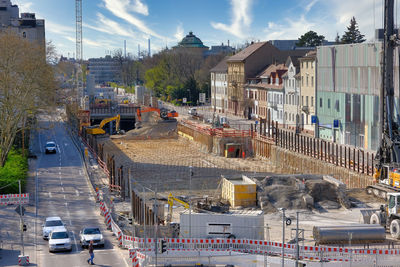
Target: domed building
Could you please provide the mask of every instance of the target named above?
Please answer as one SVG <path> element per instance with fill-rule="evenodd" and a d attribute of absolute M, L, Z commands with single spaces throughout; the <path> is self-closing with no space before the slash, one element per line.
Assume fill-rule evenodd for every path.
<path fill-rule="evenodd" d="M 176 48 L 183 48 L 198 49 L 202 51 L 208 50 L 209 48 L 209 47 L 204 45 L 202 41 L 197 37 L 194 35 L 192 31 L 190 31 L 189 34 L 184 37 L 181 42 L 179 42 L 177 46 L 173 47 Z"/>

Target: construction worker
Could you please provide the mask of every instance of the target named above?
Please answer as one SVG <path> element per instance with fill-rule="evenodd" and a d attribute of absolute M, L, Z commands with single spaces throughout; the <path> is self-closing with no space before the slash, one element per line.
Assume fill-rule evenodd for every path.
<path fill-rule="evenodd" d="M 93 258 L 94 260 L 94 251 L 93 244 L 93 240 L 90 240 L 89 246 L 88 248 L 90 257 L 87 261 L 89 265 L 89 261 L 91 265 L 94 265 Z"/>

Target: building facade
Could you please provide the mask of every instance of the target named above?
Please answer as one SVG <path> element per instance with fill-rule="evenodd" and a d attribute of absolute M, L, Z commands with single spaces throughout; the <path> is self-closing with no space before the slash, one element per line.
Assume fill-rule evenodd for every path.
<path fill-rule="evenodd" d="M 271 64 L 262 76 L 268 80 L 267 91 L 267 102 L 270 119 L 283 125 L 284 121 L 284 92 L 283 77 L 286 73 L 288 69 L 284 64 Z"/>
<path fill-rule="evenodd" d="M 89 73 L 95 77 L 95 83 L 98 84 L 104 84 L 108 82 L 120 82 L 120 78 L 118 74 L 119 74 L 120 66 L 118 61 L 110 56 L 111 55 L 108 55 L 103 58 L 90 58 L 88 61 L 88 67 Z"/>
<path fill-rule="evenodd" d="M 300 93 L 300 87 L 298 81 L 298 73 L 300 72 L 300 68 L 299 64 L 298 57 L 288 57 L 285 65 L 288 70 L 283 76 L 284 94 L 284 120 L 283 122 L 286 128 L 298 131 L 300 130 L 300 107 L 299 103 Z"/>
<path fill-rule="evenodd" d="M 13 5 L 10 0 L 0 0 L 0 30 L 10 29 L 11 31 L 28 40 L 32 42 L 36 42 L 45 49 L 46 42 L 45 39 L 45 21 L 42 19 L 36 19 L 35 13 L 21 13 L 21 16 L 19 16 L 19 9 L 17 5 Z"/>
<path fill-rule="evenodd" d="M 352 44 L 321 47 L 317 47 L 317 85 L 316 110 L 318 121 L 318 137 L 333 141 L 341 144 L 345 144 L 372 150 L 378 149 L 380 139 L 379 134 L 379 93 L 381 86 L 381 66 L 382 42 L 375 42 L 373 43 Z M 399 75 L 398 50 L 396 48 L 394 58 L 395 65 L 394 76 L 394 82 L 395 104 L 397 108 L 396 114 L 400 110 L 398 105 L 399 91 Z"/>
<path fill-rule="evenodd" d="M 301 113 L 301 127 L 303 131 L 310 134 L 314 134 L 315 130 L 315 123 L 312 123 L 312 119 L 315 115 L 316 89 L 316 51 L 310 51 L 303 57 L 299 58 L 300 64 L 300 78 L 301 99 L 300 103 Z"/>
<path fill-rule="evenodd" d="M 258 43 L 254 43 L 249 46 L 238 53 L 232 56 L 227 60 L 228 70 L 228 112 L 232 114 L 248 117 L 248 108 L 252 105 L 246 99 L 244 91 L 246 91 L 244 87 L 248 79 L 256 76 L 258 72 L 278 59 L 280 55 L 279 50 L 268 42 L 260 42 Z"/>
<path fill-rule="evenodd" d="M 228 103 L 228 72 L 227 57 L 220 62 L 215 67 L 210 70 L 211 82 L 211 93 L 212 97 L 211 104 L 214 109 L 214 112 L 225 113 Z"/>

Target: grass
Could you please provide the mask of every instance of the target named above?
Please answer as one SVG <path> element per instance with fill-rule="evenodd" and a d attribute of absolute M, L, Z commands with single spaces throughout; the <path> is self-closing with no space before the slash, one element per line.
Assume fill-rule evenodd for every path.
<path fill-rule="evenodd" d="M 21 181 L 22 188 L 24 188 L 26 181 L 28 166 L 27 157 L 22 155 L 20 149 L 12 149 L 8 155 L 7 161 L 3 167 L 0 167 L 0 189 L 0 194 L 4 194 L 17 193 L 19 192 L 18 184 L 18 180 L 22 180 Z"/>

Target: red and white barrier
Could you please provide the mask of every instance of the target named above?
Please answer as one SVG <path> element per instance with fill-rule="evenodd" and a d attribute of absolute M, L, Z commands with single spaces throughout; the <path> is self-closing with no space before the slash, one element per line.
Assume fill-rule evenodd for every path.
<path fill-rule="evenodd" d="M 29 256 L 26 255 L 22 256 L 24 255 L 19 255 L 18 260 L 18 265 L 21 266 L 25 266 L 30 264 L 29 260 Z"/>

